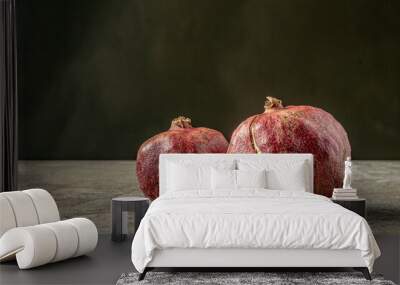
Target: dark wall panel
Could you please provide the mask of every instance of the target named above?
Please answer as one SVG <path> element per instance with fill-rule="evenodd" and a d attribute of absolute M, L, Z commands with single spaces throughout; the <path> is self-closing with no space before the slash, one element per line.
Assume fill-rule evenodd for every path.
<path fill-rule="evenodd" d="M 262 111 L 265 95 L 280 97 L 287 105 L 306 104 L 320 107 L 332 113 L 347 129 L 356 159 L 400 159 L 400 2 L 385 0 L 348 0 L 328 1 L 312 0 L 254 1 L 121 0 L 117 1 L 41 0 L 20 0 L 18 6 L 19 32 L 20 156 L 24 159 L 133 159 L 139 146 L 149 136 L 168 128 L 171 118 L 181 114 L 191 117 L 194 125 L 219 129 L 229 138 L 234 128 L 248 116 Z"/>

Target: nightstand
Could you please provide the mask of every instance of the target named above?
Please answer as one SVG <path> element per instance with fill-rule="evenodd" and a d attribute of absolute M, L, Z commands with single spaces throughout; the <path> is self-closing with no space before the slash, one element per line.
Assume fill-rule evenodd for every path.
<path fill-rule="evenodd" d="M 365 218 L 366 218 L 366 199 L 360 198 L 357 199 L 345 200 L 330 199 L 335 203 L 338 204 L 347 209 L 352 211 Z"/>
<path fill-rule="evenodd" d="M 150 201 L 146 198 L 142 197 L 118 197 L 112 199 L 111 207 L 112 221 L 112 241 L 123 241 L 127 237 L 128 231 L 128 220 L 127 216 L 128 212 L 134 212 L 134 219 L 135 233 L 137 229 L 149 206 Z"/>

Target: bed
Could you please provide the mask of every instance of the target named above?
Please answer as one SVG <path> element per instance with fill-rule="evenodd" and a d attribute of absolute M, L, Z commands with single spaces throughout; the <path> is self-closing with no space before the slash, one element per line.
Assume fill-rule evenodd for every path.
<path fill-rule="evenodd" d="M 313 193 L 313 156 L 309 154 L 161 154 L 159 165 L 159 181 L 160 197 L 152 202 L 135 235 L 132 245 L 132 261 L 136 269 L 141 273 L 138 279 L 143 279 L 147 271 L 154 268 L 189 267 L 233 267 L 241 270 L 245 268 L 296 267 L 351 267 L 361 271 L 368 280 L 374 261 L 381 254 L 368 224 L 362 217 L 330 201 L 330 199 Z"/>

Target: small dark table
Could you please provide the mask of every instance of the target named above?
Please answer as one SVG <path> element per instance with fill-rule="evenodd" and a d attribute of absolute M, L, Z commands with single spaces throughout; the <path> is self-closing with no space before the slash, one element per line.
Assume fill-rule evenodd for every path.
<path fill-rule="evenodd" d="M 365 218 L 366 218 L 366 199 L 360 198 L 356 199 L 342 200 L 331 199 L 333 202 L 338 204 L 347 209 L 352 211 Z"/>
<path fill-rule="evenodd" d="M 112 241 L 121 241 L 125 239 L 127 235 L 128 231 L 128 225 L 127 212 L 134 212 L 134 219 L 135 233 L 138 228 L 142 218 L 143 218 L 149 206 L 149 199 L 142 197 L 117 197 L 112 199 L 111 205 L 112 223 Z"/>

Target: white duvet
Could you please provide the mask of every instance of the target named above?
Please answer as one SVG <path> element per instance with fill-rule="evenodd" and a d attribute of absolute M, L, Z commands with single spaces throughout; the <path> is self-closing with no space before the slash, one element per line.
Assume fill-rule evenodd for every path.
<path fill-rule="evenodd" d="M 230 192 L 220 192 L 218 196 L 196 191 L 173 192 L 165 194 L 154 201 L 142 221 L 134 238 L 132 246 L 132 261 L 136 269 L 141 273 L 152 258 L 155 249 L 176 248 L 243 248 L 338 249 L 359 249 L 367 267 L 372 271 L 374 260 L 381 254 L 367 222 L 360 216 L 332 202 L 327 198 L 319 195 L 303 192 L 248 189 Z"/>

